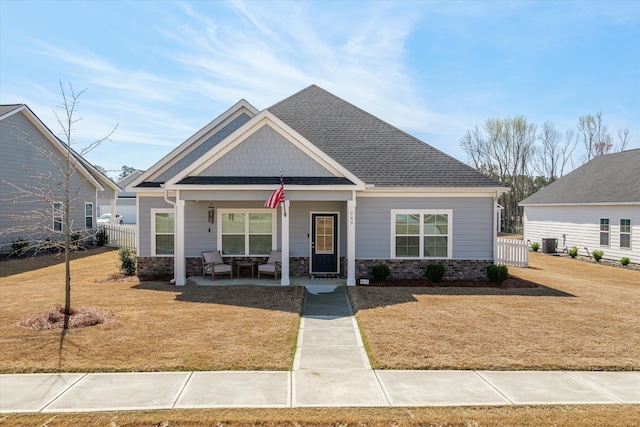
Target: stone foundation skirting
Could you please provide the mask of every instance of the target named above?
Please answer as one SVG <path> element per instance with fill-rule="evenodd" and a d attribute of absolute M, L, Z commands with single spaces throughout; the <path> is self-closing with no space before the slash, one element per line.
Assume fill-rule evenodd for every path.
<path fill-rule="evenodd" d="M 437 260 L 397 259 L 391 260 L 377 259 L 375 260 L 356 260 L 356 279 L 371 278 L 371 270 L 373 266 L 381 263 L 389 266 L 391 273 L 390 279 L 417 279 L 424 278 L 425 271 L 428 264 L 443 264 L 445 268 L 444 280 L 486 280 L 486 268 L 494 262 L 486 260 Z M 137 257 L 137 275 L 143 277 L 169 275 L 173 275 L 173 257 Z M 309 275 L 309 257 L 290 257 L 290 277 L 303 277 Z M 186 262 L 186 277 L 202 275 L 202 264 L 201 257 L 187 257 Z M 232 258 L 225 258 L 225 262 L 232 265 L 235 278 L 237 272 L 236 265 L 240 263 L 246 263 L 250 262 L 258 265 L 266 262 L 267 257 L 234 257 Z M 347 261 L 346 257 L 340 257 L 340 277 L 346 278 L 347 272 Z M 255 271 L 257 275 L 257 267 Z"/>
<path fill-rule="evenodd" d="M 163 276 L 168 275 L 173 276 L 174 265 L 174 261 L 173 257 L 137 257 L 137 275 L 140 277 L 144 277 Z"/>
<path fill-rule="evenodd" d="M 424 278 L 427 264 L 443 264 L 445 267 L 445 275 L 443 280 L 465 280 L 474 281 L 487 279 L 486 272 L 487 267 L 493 264 L 493 261 L 481 260 L 435 260 L 399 259 L 386 260 L 381 259 L 375 260 L 356 260 L 356 279 L 366 278 L 371 279 L 371 271 L 372 267 L 378 264 L 385 264 L 389 267 L 391 274 L 389 279 L 420 279 Z"/>

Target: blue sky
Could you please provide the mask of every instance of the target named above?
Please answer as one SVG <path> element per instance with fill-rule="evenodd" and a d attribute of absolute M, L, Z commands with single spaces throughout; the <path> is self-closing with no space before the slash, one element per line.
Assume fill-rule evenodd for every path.
<path fill-rule="evenodd" d="M 600 111 L 613 136 L 619 128 L 630 127 L 633 137 L 629 148 L 640 148 L 640 1 L 548 1 L 422 2 L 350 1 L 313 2 L 103 1 L 24 1 L 0 0 L 0 104 L 25 103 L 56 133 L 60 130 L 52 111 L 61 103 L 59 81 L 72 83 L 76 90 L 88 89 L 81 99 L 75 133 L 76 149 L 106 134 L 117 122 L 118 128 L 112 139 L 87 155 L 89 160 L 112 171 L 124 165 L 145 169 L 243 97 L 260 110 L 314 83 L 462 161 L 467 160 L 459 144 L 467 129 L 483 125 L 487 118 L 522 115 L 540 127 L 545 120 L 552 120 L 561 132 L 574 127 L 579 116 Z"/>

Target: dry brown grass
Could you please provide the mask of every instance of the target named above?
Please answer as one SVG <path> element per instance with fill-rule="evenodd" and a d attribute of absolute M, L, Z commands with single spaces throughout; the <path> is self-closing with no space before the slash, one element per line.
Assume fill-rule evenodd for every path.
<path fill-rule="evenodd" d="M 478 426 L 553 426 L 562 427 L 585 426 L 594 427 L 598 426 L 635 427 L 640 416 L 640 405 L 579 405 L 573 406 L 463 407 L 415 408 L 339 408 L 309 409 L 305 408 L 287 409 L 228 409 L 95 413 L 51 414 L 13 414 L 0 416 L 0 423 L 17 427 L 45 425 L 49 427 L 76 425 L 117 426 L 279 426 L 356 426 L 360 427 L 417 426 L 461 427 Z"/>
<path fill-rule="evenodd" d="M 534 289 L 412 288 L 350 288 L 349 292 L 372 364 L 378 369 L 517 369 L 640 370 L 640 272 L 586 263 L 564 258 L 533 254 L 529 257 L 531 269 L 509 268 L 512 275 L 541 285 Z"/>
<path fill-rule="evenodd" d="M 72 284 L 71 300 L 73 308 L 96 307 L 116 313 L 116 323 L 67 330 L 60 350 L 61 330 L 35 331 L 15 326 L 17 321 L 51 308 L 64 301 L 64 264 L 52 256 L 47 256 L 0 262 L 0 371 L 4 373 L 31 372 L 159 371 L 168 370 L 287 370 L 292 366 L 302 301 L 302 289 L 291 287 L 180 287 L 158 282 L 94 283 L 117 271 L 117 251 L 98 250 L 75 255 L 71 266 Z"/>

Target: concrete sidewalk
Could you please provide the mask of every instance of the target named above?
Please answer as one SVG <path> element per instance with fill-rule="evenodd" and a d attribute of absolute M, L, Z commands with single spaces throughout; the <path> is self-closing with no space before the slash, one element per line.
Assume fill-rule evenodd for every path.
<path fill-rule="evenodd" d="M 34 374 L 0 375 L 0 413 L 31 412 L 66 412 L 237 407 L 283 408 L 296 407 L 371 407 L 509 405 L 552 404 L 640 404 L 640 372 L 510 371 L 377 371 L 371 369 L 344 286 L 308 286 L 306 290 L 297 349 L 293 371 L 221 372 L 104 373 L 88 374 Z"/>

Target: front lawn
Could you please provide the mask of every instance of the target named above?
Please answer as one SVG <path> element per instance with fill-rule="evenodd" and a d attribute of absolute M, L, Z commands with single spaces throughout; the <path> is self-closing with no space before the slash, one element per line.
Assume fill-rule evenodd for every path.
<path fill-rule="evenodd" d="M 563 369 L 586 370 L 640 370 L 640 272 L 580 262 L 575 260 L 531 253 L 529 269 L 510 267 L 510 273 L 521 279 L 538 284 L 537 288 L 513 289 L 481 288 L 394 288 L 358 287 L 348 289 L 354 309 L 373 367 L 380 369 L 431 369 L 544 370 Z"/>
<path fill-rule="evenodd" d="M 295 287 L 200 287 L 192 286 L 178 287 L 162 282 L 95 283 L 117 271 L 118 255 L 114 250 L 95 250 L 74 255 L 71 267 L 72 292 L 71 297 L 72 307 L 96 307 L 114 312 L 117 320 L 113 323 L 69 330 L 63 337 L 61 330 L 35 331 L 18 327 L 14 324 L 20 320 L 64 302 L 64 264 L 54 255 L 0 262 L 0 373 L 35 372 L 165 371 L 178 370 L 289 370 L 292 365 L 304 289 Z"/>

